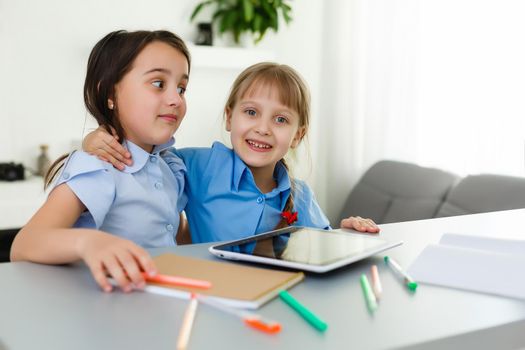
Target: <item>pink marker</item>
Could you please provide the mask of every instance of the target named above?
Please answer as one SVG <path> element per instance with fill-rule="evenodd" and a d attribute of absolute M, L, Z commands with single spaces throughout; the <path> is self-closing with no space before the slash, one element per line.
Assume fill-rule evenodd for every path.
<path fill-rule="evenodd" d="M 379 278 L 378 269 L 376 265 L 373 265 L 371 269 L 372 288 L 377 300 L 378 299 L 379 299 L 382 293 L 382 288 L 381 283 Z"/>

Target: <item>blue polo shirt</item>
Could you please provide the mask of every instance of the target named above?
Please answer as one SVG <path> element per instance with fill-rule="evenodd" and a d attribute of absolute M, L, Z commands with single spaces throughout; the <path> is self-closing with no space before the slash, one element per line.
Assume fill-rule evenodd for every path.
<path fill-rule="evenodd" d="M 184 193 L 184 174 L 186 169 L 180 158 L 170 152 L 159 153 L 175 144 L 173 139 L 168 143 L 155 147 L 151 154 L 129 141 L 125 141 L 124 145 L 133 156 L 133 165 L 125 168 L 122 172 L 116 169 L 112 165 L 82 151 L 76 151 L 70 155 L 57 181 L 57 185 L 66 183 L 87 208 L 75 223 L 74 227 L 98 229 L 130 240 L 145 248 L 176 246 L 175 239 L 179 224 L 179 214 L 185 207 L 187 199 Z"/>
<path fill-rule="evenodd" d="M 186 184 L 185 191 L 189 200 L 185 210 L 190 227 L 193 243 L 198 243 L 238 239 L 259 233 L 273 230 L 281 218 L 281 213 L 284 208 L 290 193 L 290 179 L 286 170 L 281 163 L 277 164 L 274 175 L 278 186 L 269 193 L 262 193 L 257 187 L 250 169 L 246 165 L 232 150 L 219 142 L 215 142 L 211 148 L 188 148 L 173 150 L 184 162 L 186 166 Z M 298 211 L 298 220 L 294 225 L 329 229 L 329 223 L 319 206 L 310 188 L 303 181 L 295 180 L 294 211 Z"/>

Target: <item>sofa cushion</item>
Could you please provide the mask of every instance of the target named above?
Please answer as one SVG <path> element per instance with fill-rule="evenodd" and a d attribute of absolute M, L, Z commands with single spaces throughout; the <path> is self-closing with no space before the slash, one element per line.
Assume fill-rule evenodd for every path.
<path fill-rule="evenodd" d="M 403 162 L 384 160 L 376 163 L 365 173 L 351 192 L 341 212 L 341 219 L 350 215 L 372 218 L 376 223 L 384 223 L 431 218 L 436 214 L 448 192 L 458 179 L 457 175 L 437 169 L 422 167 L 417 165 Z"/>
<path fill-rule="evenodd" d="M 483 174 L 481 175 L 471 175 L 464 178 L 455 186 L 450 191 L 441 207 L 436 215 L 438 217 L 460 215 L 521 208 L 525 208 L 525 178 L 499 175 Z"/>

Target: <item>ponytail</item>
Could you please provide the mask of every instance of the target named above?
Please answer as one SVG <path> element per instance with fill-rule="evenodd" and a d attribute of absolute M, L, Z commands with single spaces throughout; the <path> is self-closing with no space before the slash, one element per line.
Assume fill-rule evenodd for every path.
<path fill-rule="evenodd" d="M 47 189 L 55 179 L 57 175 L 65 163 L 65 161 L 70 154 L 69 153 L 63 155 L 53 162 L 46 174 L 44 178 L 44 189 Z"/>
<path fill-rule="evenodd" d="M 294 207 L 295 182 L 291 176 L 289 176 L 290 180 L 291 187 L 289 196 L 284 207 L 283 212 L 292 212 Z M 281 219 L 275 227 L 274 230 L 280 229 L 283 228 L 290 226 L 287 219 L 286 218 L 282 216 Z M 280 160 L 282 164 L 286 170 L 289 175 L 289 167 L 284 158 Z"/>

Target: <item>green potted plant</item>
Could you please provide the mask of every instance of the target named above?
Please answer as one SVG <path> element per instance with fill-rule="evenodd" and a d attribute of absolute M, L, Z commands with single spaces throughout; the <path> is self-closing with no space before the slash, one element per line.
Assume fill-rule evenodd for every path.
<path fill-rule="evenodd" d="M 292 20 L 291 15 L 292 10 L 288 0 L 208 0 L 199 2 L 193 11 L 190 19 L 192 22 L 204 7 L 212 6 L 214 10 L 211 21 L 221 36 L 224 33 L 231 33 L 235 42 L 239 45 L 242 33 L 247 33 L 251 34 L 255 44 L 259 43 L 264 37 L 267 31 L 271 29 L 277 32 L 279 28 L 279 19 L 282 17 L 287 25 Z"/>

